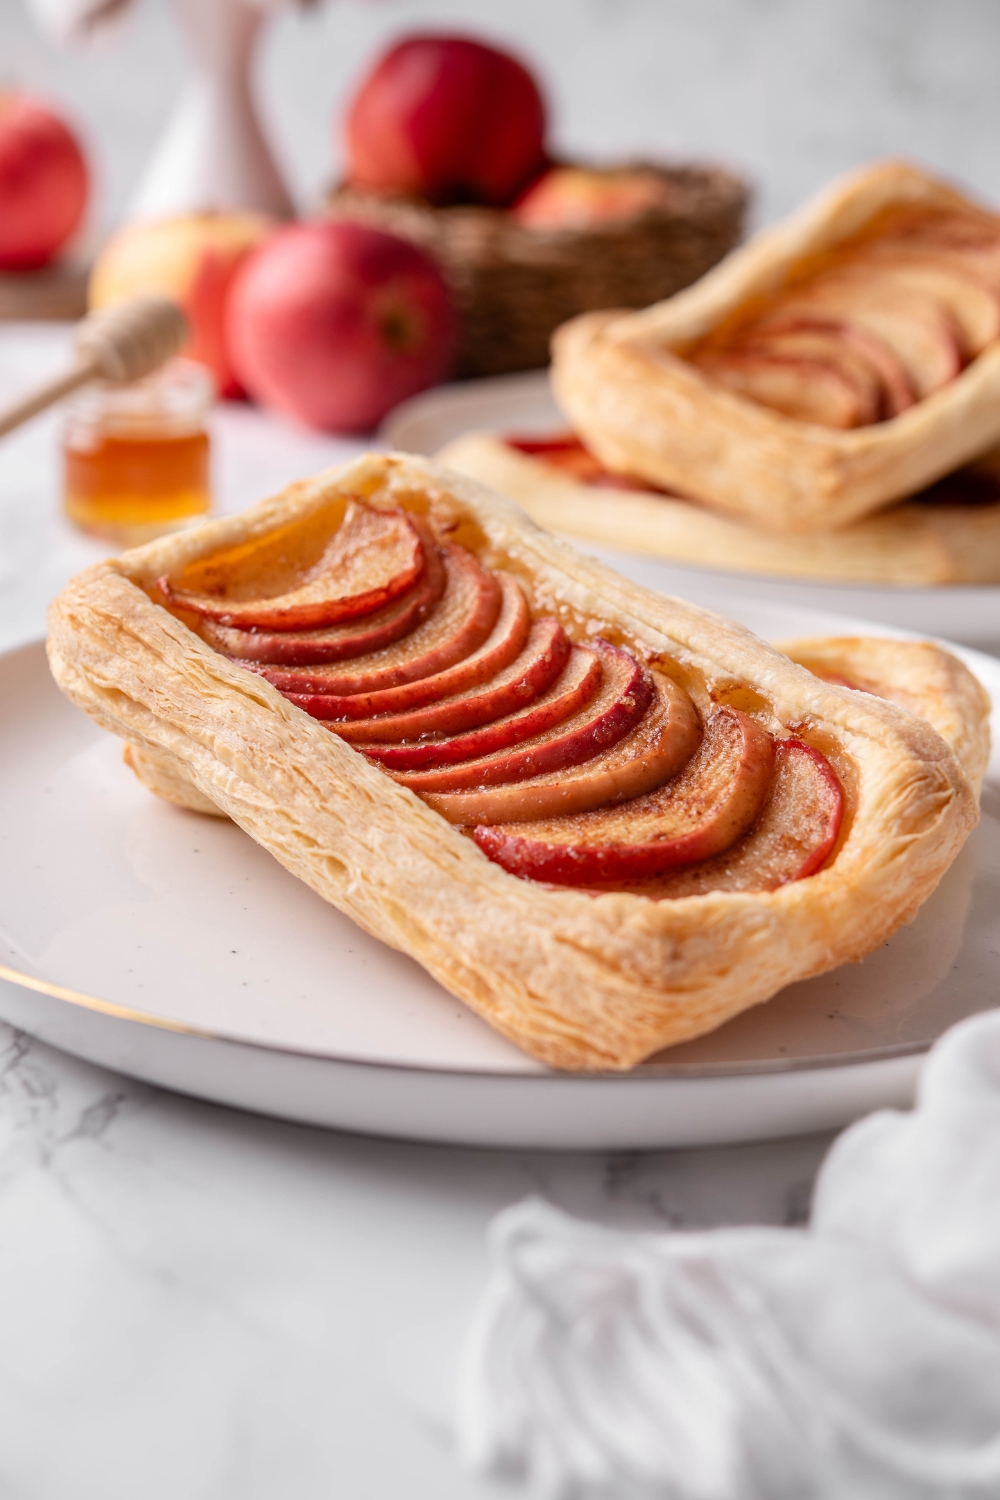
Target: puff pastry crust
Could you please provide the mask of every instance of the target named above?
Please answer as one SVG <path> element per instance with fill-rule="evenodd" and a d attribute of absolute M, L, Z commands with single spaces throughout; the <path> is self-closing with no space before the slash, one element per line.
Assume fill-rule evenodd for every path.
<path fill-rule="evenodd" d="M 598 544 L 649 555 L 668 561 L 722 570 L 806 579 L 911 586 L 1000 583 L 1000 503 L 958 504 L 927 501 L 906 502 L 820 537 L 767 533 L 703 506 L 674 496 L 589 486 L 537 458 L 515 450 L 490 433 L 470 433 L 452 441 L 436 455 L 437 461 L 495 488 L 517 502 L 542 526 Z M 989 456 L 990 472 L 1000 474 L 1000 453 Z"/>
<path fill-rule="evenodd" d="M 886 209 L 911 204 L 960 209 L 977 208 L 952 188 L 909 164 L 889 161 L 872 165 L 843 177 L 778 226 L 762 232 L 690 288 L 640 313 L 589 313 L 562 326 L 553 340 L 553 385 L 571 425 L 605 466 L 699 499 L 767 531 L 804 534 L 837 529 L 921 489 L 1000 441 L 1000 341 L 990 344 L 957 378 L 890 420 L 842 432 L 796 420 L 730 391 L 679 354 L 708 335 L 741 307 L 781 290 L 795 266 L 855 235 Z"/>
<path fill-rule="evenodd" d="M 49 648 L 52 671 L 63 690 L 98 722 L 127 741 L 138 769 L 157 766 L 161 789 L 189 785 L 273 853 L 283 865 L 376 937 L 409 954 L 502 1033 L 545 1063 L 568 1069 L 626 1069 L 665 1046 L 698 1035 L 792 982 L 865 955 L 911 917 L 939 880 L 978 818 L 975 789 L 953 748 L 927 723 L 892 703 L 825 682 L 730 621 L 635 586 L 536 528 L 512 502 L 415 458 L 374 456 L 297 486 L 241 515 L 157 542 L 89 569 L 70 584 L 52 606 Z M 779 735 L 793 733 L 828 756 L 846 792 L 847 810 L 839 845 L 821 872 L 768 893 L 719 892 L 663 902 L 628 893 L 592 894 L 519 880 L 496 865 L 416 796 L 280 695 L 268 682 L 216 653 L 151 593 L 163 573 L 179 579 L 201 560 L 279 536 L 287 549 L 321 518 L 342 515 L 350 496 L 423 514 L 435 529 L 517 575 L 535 609 L 556 614 L 571 637 L 610 636 L 681 681 L 703 713 L 712 702 L 737 704 Z"/>
<path fill-rule="evenodd" d="M 901 641 L 880 637 L 821 637 L 779 643 L 779 648 L 792 660 L 823 678 L 842 679 L 856 688 L 895 703 L 928 722 L 953 749 L 974 788 L 979 792 L 990 754 L 990 698 L 974 675 L 954 655 L 931 642 Z"/>

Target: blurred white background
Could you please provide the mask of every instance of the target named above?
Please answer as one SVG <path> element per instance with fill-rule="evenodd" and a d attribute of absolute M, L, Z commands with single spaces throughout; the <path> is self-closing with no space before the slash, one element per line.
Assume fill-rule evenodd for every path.
<path fill-rule="evenodd" d="M 1000 7 L 995 0 L 366 0 L 331 0 L 325 7 L 278 16 L 260 57 L 259 92 L 269 135 L 301 209 L 308 210 L 337 169 L 337 120 L 353 78 L 391 37 L 415 28 L 466 29 L 516 48 L 532 62 L 548 88 L 558 148 L 598 158 L 637 153 L 718 158 L 741 166 L 758 185 L 757 221 L 775 218 L 840 169 L 877 155 L 903 152 L 962 181 L 988 197 L 1000 200 Z M 128 199 L 177 95 L 184 65 L 179 39 L 163 0 L 138 0 L 129 16 L 87 49 L 60 49 L 40 35 L 20 0 L 0 0 L 0 82 L 24 84 L 62 99 L 88 141 L 100 185 L 91 234 L 109 227 Z"/>

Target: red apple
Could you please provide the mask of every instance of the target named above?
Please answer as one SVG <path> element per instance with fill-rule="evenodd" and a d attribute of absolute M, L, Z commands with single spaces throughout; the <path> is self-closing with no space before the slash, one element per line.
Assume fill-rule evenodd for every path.
<path fill-rule="evenodd" d="M 696 751 L 701 735 L 699 718 L 689 695 L 670 679 L 654 671 L 652 675 L 654 695 L 649 709 L 635 728 L 614 745 L 572 769 L 560 769 L 527 780 L 466 791 L 422 793 L 424 800 L 453 824 L 470 826 L 568 816 L 646 794 L 675 775 Z"/>
<path fill-rule="evenodd" d="M 603 807 L 580 816 L 504 827 L 476 827 L 474 838 L 481 849 L 512 874 L 553 883 L 575 885 L 637 880 L 656 876 L 677 867 L 702 861 L 731 846 L 753 823 L 767 795 L 774 765 L 774 743 L 770 734 L 747 715 L 725 707 L 711 717 L 700 749 L 675 779 L 635 801 Z"/>
<path fill-rule="evenodd" d="M 342 661 L 382 651 L 419 627 L 444 593 L 448 575 L 440 551 L 425 537 L 426 572 L 414 586 L 384 607 L 355 621 L 304 632 L 274 632 L 235 629 L 205 619 L 200 628 L 201 638 L 222 654 L 245 662 L 295 664 Z"/>
<path fill-rule="evenodd" d="M 505 741 L 503 750 L 489 747 L 489 727 L 472 733 L 425 744 L 394 746 L 366 745 L 365 753 L 393 771 L 395 778 L 415 791 L 461 790 L 527 779 L 582 762 L 615 744 L 639 722 L 652 700 L 653 686 L 649 674 L 626 652 L 599 641 L 596 648 L 599 682 L 582 707 L 540 731 L 519 715 L 515 737 Z M 550 695 L 560 691 L 570 667 L 550 690 Z"/>
<path fill-rule="evenodd" d="M 558 623 L 548 618 L 532 622 L 522 649 L 500 670 L 491 667 L 488 673 L 480 666 L 490 642 L 466 662 L 432 678 L 383 693 L 342 698 L 285 694 L 291 700 L 317 717 L 339 720 L 335 731 L 353 743 L 412 740 L 433 734 L 447 734 L 481 725 L 511 713 L 546 690 L 566 665 L 571 647 Z M 461 690 L 443 695 L 445 682 L 451 687 L 462 683 Z M 367 707 L 372 716 L 362 717 L 357 710 Z M 507 641 L 496 640 L 496 646 L 508 650 Z"/>
<path fill-rule="evenodd" d="M 0 271 L 36 268 L 48 263 L 71 237 L 79 225 L 87 203 L 89 182 L 86 163 L 79 142 L 64 122 L 42 102 L 22 93 L 0 92 Z"/>
<path fill-rule="evenodd" d="M 303 694 L 315 693 L 339 697 L 368 694 L 433 677 L 478 652 L 492 635 L 493 639 L 488 657 L 492 660 L 503 593 L 496 577 L 463 548 L 448 548 L 445 565 L 447 585 L 437 608 L 423 624 L 393 646 L 350 661 L 347 669 L 325 665 L 323 654 L 316 649 L 307 660 L 277 663 L 273 654 L 257 668 L 278 690 Z M 528 634 L 527 611 L 511 593 L 507 620 L 500 635 L 514 656 Z M 297 636 L 298 649 L 304 653 L 310 638 Z M 243 664 L 261 660 L 249 654 Z"/>
<path fill-rule="evenodd" d="M 413 193 L 437 204 L 470 201 L 501 206 L 509 203 L 544 162 L 545 106 L 538 87 L 528 70 L 511 55 L 468 38 L 443 35 L 416 35 L 397 43 L 379 60 L 350 103 L 346 125 L 347 171 L 352 184 L 375 191 Z"/>
<path fill-rule="evenodd" d="M 337 432 L 370 431 L 395 404 L 447 376 L 455 348 L 455 322 L 447 287 L 435 263 L 414 244 L 358 223 L 339 220 L 297 224 L 278 231 L 241 269 L 228 302 L 226 329 L 234 366 L 244 386 L 255 399 L 307 425 Z"/>
<path fill-rule="evenodd" d="M 89 301 L 92 308 L 113 304 L 141 294 L 156 293 L 170 297 L 183 307 L 193 332 L 185 353 L 211 370 L 221 395 L 234 396 L 243 392 L 234 372 L 225 334 L 226 305 L 236 271 L 249 252 L 262 243 L 273 230 L 273 221 L 256 213 L 201 213 L 152 222 L 125 225 L 106 243 L 96 261 L 90 281 Z"/>
<path fill-rule="evenodd" d="M 230 592 L 223 577 L 217 592 L 198 594 L 175 588 L 166 575 L 157 582 L 166 601 L 182 610 L 243 629 L 300 630 L 314 628 L 371 614 L 410 588 L 422 576 L 425 566 L 424 544 L 410 518 L 402 511 L 382 511 L 351 502 L 342 523 L 321 556 L 293 590 L 268 595 L 247 595 L 239 584 Z"/>
<path fill-rule="evenodd" d="M 663 178 L 649 169 L 592 169 L 569 166 L 553 166 L 534 182 L 512 208 L 514 216 L 525 227 L 542 231 L 581 230 L 633 217 L 669 201 L 669 188 Z"/>

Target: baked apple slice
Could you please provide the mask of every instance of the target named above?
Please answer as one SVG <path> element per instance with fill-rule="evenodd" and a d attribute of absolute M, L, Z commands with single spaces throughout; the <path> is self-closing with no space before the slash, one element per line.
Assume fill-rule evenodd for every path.
<path fill-rule="evenodd" d="M 630 889 L 649 897 L 674 899 L 717 891 L 752 893 L 772 891 L 786 884 L 806 878 L 821 869 L 834 849 L 841 827 L 844 802 L 840 783 L 829 761 L 813 747 L 792 738 L 778 743 L 770 792 L 755 826 L 736 844 L 713 859 L 645 884 L 617 884 L 616 889 Z"/>
<path fill-rule="evenodd" d="M 499 760 L 514 759 L 518 753 L 509 747 L 533 742 L 543 733 L 558 733 L 565 721 L 575 718 L 590 704 L 601 685 L 602 671 L 600 658 L 595 651 L 573 647 L 564 669 L 547 690 L 513 713 L 485 723 L 469 731 L 443 738 L 398 744 L 364 744 L 365 754 L 388 768 L 396 766 L 450 765 L 455 761 L 467 762 L 472 757 L 486 757 L 496 753 Z M 399 774 L 395 778 L 408 785 L 406 774 Z M 449 771 L 426 773 L 448 777 Z M 470 764 L 481 765 L 482 759 L 475 759 Z"/>
<path fill-rule="evenodd" d="M 770 734 L 745 713 L 727 707 L 717 710 L 709 720 L 700 749 L 673 780 L 641 798 L 577 816 L 505 826 L 478 826 L 472 835 L 483 852 L 510 873 L 523 878 L 574 886 L 647 878 L 681 866 L 706 860 L 732 845 L 754 822 L 768 793 L 774 765 L 774 743 Z"/>
<path fill-rule="evenodd" d="M 878 277 L 866 268 L 859 267 L 831 273 L 802 288 L 779 305 L 779 318 L 828 316 L 852 325 L 876 337 L 894 352 L 907 374 L 909 384 L 920 400 L 946 385 L 962 371 L 962 356 L 956 328 L 945 306 L 936 298 L 893 287 L 890 276 Z M 762 328 L 773 322 L 769 316 L 761 321 Z"/>
<path fill-rule="evenodd" d="M 933 296 L 944 304 L 958 330 L 963 353 L 966 359 L 974 358 L 989 344 L 1000 337 L 1000 294 L 995 287 L 991 288 L 962 257 L 892 243 L 875 243 L 865 248 L 851 264 L 869 267 L 891 277 L 894 286 L 910 288 L 923 295 Z"/>
<path fill-rule="evenodd" d="M 423 575 L 414 586 L 380 610 L 351 622 L 310 631 L 281 632 L 241 630 L 203 619 L 198 632 L 207 643 L 222 654 L 240 661 L 291 665 L 336 662 L 367 655 L 380 651 L 417 629 L 441 598 L 450 580 L 450 572 L 438 547 L 425 543 L 425 567 Z M 494 589 L 498 607 L 500 590 Z M 480 569 L 483 579 L 491 577 Z"/>
<path fill-rule="evenodd" d="M 672 778 L 696 751 L 701 737 L 701 724 L 689 695 L 671 679 L 652 671 L 653 696 L 649 709 L 634 729 L 612 746 L 576 766 L 558 770 L 526 780 L 453 792 L 421 792 L 423 799 L 452 823 L 462 826 L 525 821 L 571 815 L 643 795 Z"/>
<path fill-rule="evenodd" d="M 257 666 L 255 671 L 267 676 L 292 701 L 303 707 L 316 703 L 306 710 L 320 718 L 366 720 L 375 715 L 398 714 L 451 698 L 487 684 L 521 658 L 529 646 L 532 627 L 528 605 L 518 584 L 508 575 L 497 575 L 501 594 L 500 610 L 492 631 L 478 649 L 444 670 L 390 687 L 338 693 L 312 691 L 307 684 L 326 680 L 321 673 L 312 674 L 308 668 L 277 672 Z M 363 673 L 347 679 L 347 685 L 353 688 L 365 681 Z M 292 688 L 281 686 L 290 680 Z M 295 691 L 300 685 L 305 691 Z"/>
<path fill-rule="evenodd" d="M 355 698 L 285 695 L 316 718 L 333 719 L 328 705 L 338 704 L 341 717 L 334 731 L 354 745 L 415 740 L 428 735 L 456 733 L 510 715 L 545 691 L 565 669 L 572 647 L 558 622 L 547 617 L 532 622 L 523 651 L 502 671 L 458 695 L 430 700 L 410 711 L 353 719 L 343 718 L 345 706 L 352 715 L 354 706 L 368 694 Z M 368 696 L 368 702 L 384 700 L 389 694 Z"/>
<path fill-rule="evenodd" d="M 979 264 L 985 276 L 992 269 L 994 279 L 1000 270 L 1000 221 L 995 215 L 966 211 L 952 212 L 913 207 L 896 215 L 894 222 L 880 238 L 882 243 L 947 253 L 949 257 L 964 256 L 973 264 Z"/>
<path fill-rule="evenodd" d="M 842 372 L 818 360 L 740 349 L 705 349 L 692 355 L 691 362 L 736 393 L 797 420 L 839 429 L 849 429 L 861 425 L 865 419 L 864 406 L 857 390 Z"/>
<path fill-rule="evenodd" d="M 309 630 L 374 613 L 413 586 L 425 569 L 425 547 L 413 519 L 400 510 L 387 511 L 351 502 L 337 531 L 318 560 L 289 588 L 281 587 L 271 594 L 260 594 L 261 578 L 254 576 L 243 582 L 239 568 L 219 571 L 217 591 L 198 593 L 176 588 L 166 575 L 158 580 L 158 589 L 169 604 L 195 615 L 244 630 Z"/>
<path fill-rule="evenodd" d="M 444 566 L 448 582 L 443 596 L 429 617 L 402 640 L 363 655 L 352 655 L 348 668 L 324 661 L 322 655 L 304 659 L 302 665 L 254 658 L 241 663 L 253 667 L 281 690 L 347 695 L 381 690 L 438 674 L 477 651 L 496 629 L 504 593 L 496 577 L 463 548 L 447 547 Z M 322 640 L 336 635 L 336 629 L 289 637 L 306 645 L 310 639 Z M 348 636 L 364 639 L 366 622 L 338 628 Z M 522 644 L 527 632 L 526 620 L 520 628 L 513 620 Z M 268 638 L 280 644 L 283 636 L 277 635 Z M 517 611 L 517 599 L 510 600 L 513 610 Z M 245 639 L 254 639 L 250 633 L 241 633 Z"/>
<path fill-rule="evenodd" d="M 396 780 L 416 791 L 459 790 L 527 779 L 582 762 L 617 743 L 637 724 L 653 700 L 652 678 L 629 653 L 601 641 L 595 642 L 595 658 L 599 663 L 600 684 L 583 707 L 543 731 L 504 742 L 517 748 L 488 752 L 487 729 L 443 740 L 407 745 L 365 747 L 365 753 L 393 771 Z M 557 692 L 569 670 L 569 666 L 546 697 Z M 434 767 L 428 770 L 407 768 Z"/>
<path fill-rule="evenodd" d="M 851 425 L 866 425 L 879 421 L 884 409 L 883 386 L 879 371 L 868 354 L 834 328 L 804 326 L 799 328 L 751 330 L 741 346 L 746 352 L 787 359 L 802 359 L 823 364 L 845 379 L 857 395 L 857 420 Z"/>
<path fill-rule="evenodd" d="M 881 382 L 883 401 L 883 415 L 889 418 L 898 415 L 916 404 L 917 396 L 904 366 L 892 348 L 869 329 L 848 321 L 833 324 L 842 340 L 862 353 L 877 371 Z"/>
<path fill-rule="evenodd" d="M 588 486 L 641 492 L 662 493 L 654 486 L 635 476 L 608 471 L 574 433 L 561 433 L 546 437 L 523 437 L 515 435 L 505 435 L 500 439 L 506 446 L 546 464 Z"/>

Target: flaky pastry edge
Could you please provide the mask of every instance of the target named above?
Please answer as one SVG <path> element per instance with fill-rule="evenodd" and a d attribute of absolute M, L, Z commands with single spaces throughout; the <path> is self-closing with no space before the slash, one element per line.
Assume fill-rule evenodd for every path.
<path fill-rule="evenodd" d="M 511 448 L 494 434 L 479 431 L 454 439 L 435 455 L 436 461 L 502 492 L 521 506 L 543 527 L 604 546 L 652 556 L 665 561 L 723 571 L 835 582 L 875 583 L 908 587 L 1000 583 L 1000 503 L 977 505 L 924 502 L 903 503 L 821 536 L 775 535 L 699 504 L 666 495 L 587 485 L 539 459 Z"/>

